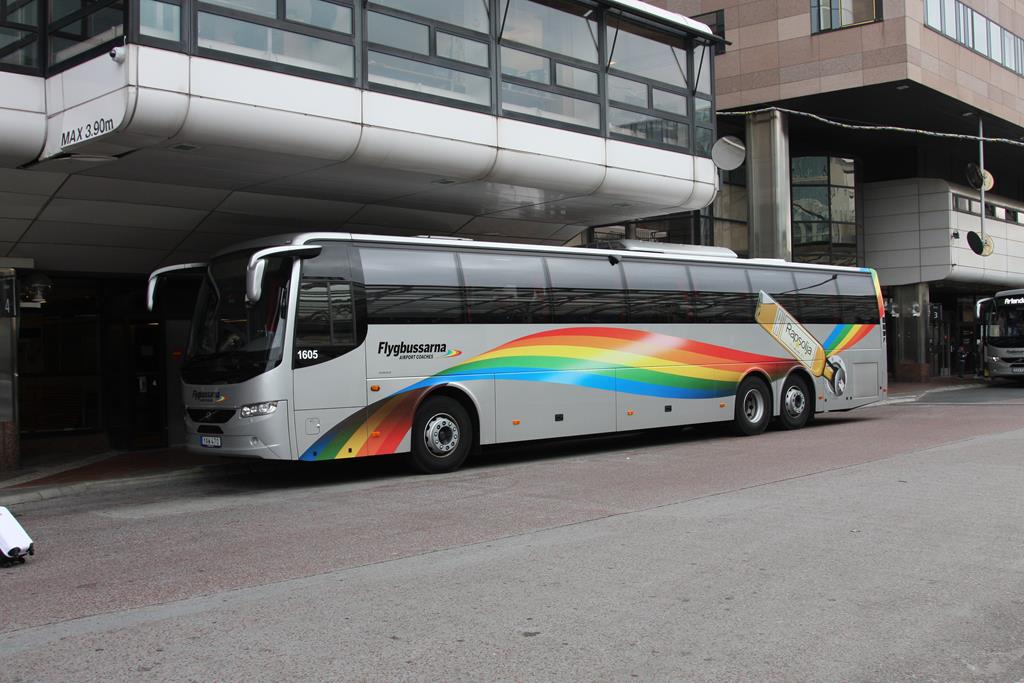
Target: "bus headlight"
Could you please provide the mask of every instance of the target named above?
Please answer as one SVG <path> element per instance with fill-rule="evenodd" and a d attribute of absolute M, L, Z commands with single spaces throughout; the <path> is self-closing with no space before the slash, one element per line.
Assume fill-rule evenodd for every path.
<path fill-rule="evenodd" d="M 988 359 L 991 362 L 1001 362 L 1001 358 L 998 356 L 989 356 Z"/>
<path fill-rule="evenodd" d="M 277 409 L 278 401 L 271 401 L 253 404 L 243 405 L 240 410 L 241 417 L 246 418 L 268 415 L 274 413 Z"/>

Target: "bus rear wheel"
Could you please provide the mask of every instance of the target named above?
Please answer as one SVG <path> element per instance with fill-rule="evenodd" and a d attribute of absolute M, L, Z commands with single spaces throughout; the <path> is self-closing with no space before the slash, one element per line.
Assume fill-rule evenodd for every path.
<path fill-rule="evenodd" d="M 737 392 L 733 425 L 734 430 L 738 435 L 749 436 L 756 435 L 765 431 L 771 416 L 771 408 L 770 389 L 767 383 L 757 376 L 749 376 L 741 382 Z"/>
<path fill-rule="evenodd" d="M 447 396 L 434 396 L 424 401 L 417 411 L 413 422 L 411 450 L 407 459 L 411 466 L 423 473 L 434 474 L 450 472 L 459 468 L 465 461 L 472 447 L 474 439 L 473 424 L 467 411 L 457 400 Z"/>
<path fill-rule="evenodd" d="M 802 428 L 806 425 L 813 411 L 811 394 L 805 379 L 795 374 L 787 378 L 782 389 L 779 423 L 783 428 L 790 430 Z"/>

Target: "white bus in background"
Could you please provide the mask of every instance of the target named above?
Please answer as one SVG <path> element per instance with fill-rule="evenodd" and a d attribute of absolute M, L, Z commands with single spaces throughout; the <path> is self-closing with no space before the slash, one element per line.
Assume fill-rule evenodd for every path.
<path fill-rule="evenodd" d="M 886 377 L 881 295 L 873 270 L 740 259 L 726 249 L 626 242 L 613 249 L 568 248 L 333 233 L 310 233 L 249 242 L 220 252 L 207 264 L 187 264 L 158 270 L 150 277 L 150 306 L 159 276 L 173 269 L 203 268 L 204 276 L 182 373 L 189 448 L 259 458 L 321 460 L 402 453 L 422 472 L 451 472 L 481 445 L 724 421 L 746 436 L 761 433 L 773 418 L 784 428 L 801 428 L 815 413 L 853 409 L 885 397 Z"/>
<path fill-rule="evenodd" d="M 982 299 L 977 302 L 977 318 L 980 325 L 979 344 L 979 352 L 984 376 L 990 379 L 1001 378 L 1024 380 L 1024 289 L 999 291 L 993 298 Z"/>

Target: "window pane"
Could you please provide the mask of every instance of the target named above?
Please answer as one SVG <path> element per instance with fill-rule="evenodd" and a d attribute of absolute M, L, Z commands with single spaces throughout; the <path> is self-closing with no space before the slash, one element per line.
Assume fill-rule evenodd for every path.
<path fill-rule="evenodd" d="M 989 56 L 996 61 L 1002 62 L 1002 28 L 993 22 L 989 22 Z"/>
<path fill-rule="evenodd" d="M 610 75 L 607 79 L 609 95 L 609 99 L 627 104 L 645 108 L 649 107 L 648 98 L 648 88 L 646 84 Z"/>
<path fill-rule="evenodd" d="M 794 245 L 825 243 L 830 242 L 830 227 L 828 222 L 794 222 L 793 227 L 792 240 Z"/>
<path fill-rule="evenodd" d="M 925 4 L 926 22 L 928 26 L 937 30 L 941 30 L 941 0 L 926 0 Z"/>
<path fill-rule="evenodd" d="M 653 89 L 653 108 L 682 116 L 688 116 L 686 96 L 655 89 Z"/>
<path fill-rule="evenodd" d="M 791 162 L 791 180 L 792 184 L 826 184 L 828 180 L 827 165 L 828 161 L 828 157 L 803 157 L 793 158 Z"/>
<path fill-rule="evenodd" d="M 713 114 L 711 101 L 700 98 L 694 98 L 694 110 L 695 122 L 699 124 L 705 124 L 710 125 L 713 121 Z"/>
<path fill-rule="evenodd" d="M 626 298 L 622 283 L 622 269 L 603 258 L 597 259 L 547 258 L 551 280 L 555 322 L 627 322 Z"/>
<path fill-rule="evenodd" d="M 710 153 L 713 142 L 713 130 L 699 127 L 695 129 L 694 148 L 694 154 L 701 156 L 710 157 Z"/>
<path fill-rule="evenodd" d="M 465 320 L 465 314 L 454 254 L 446 252 L 421 250 L 360 248 L 366 289 L 369 322 L 379 324 L 460 323 Z"/>
<path fill-rule="evenodd" d="M 349 77 L 354 75 L 352 46 L 333 42 L 211 14 L 199 12 L 199 47 L 217 50 L 252 58 L 286 64 L 297 67 Z"/>
<path fill-rule="evenodd" d="M 840 305 L 836 280 L 836 275 L 826 272 L 820 273 L 795 273 L 799 305 L 799 320 L 804 323 L 837 323 L 841 322 Z M 829 250 L 825 249 L 823 253 L 827 263 Z M 813 256 L 818 256 L 820 252 L 815 252 Z"/>
<path fill-rule="evenodd" d="M 845 158 L 829 157 L 830 183 L 837 186 L 853 187 L 855 183 L 854 180 L 855 160 L 851 159 Z"/>
<path fill-rule="evenodd" d="M 587 70 L 573 67 L 560 63 L 556 63 L 556 81 L 558 85 L 594 94 L 598 93 L 598 80 L 597 73 Z"/>
<path fill-rule="evenodd" d="M 470 323 L 545 323 L 551 320 L 549 299 L 543 261 L 540 257 L 509 254 L 462 253 L 460 259 L 466 288 Z"/>
<path fill-rule="evenodd" d="M 695 67 L 697 70 L 697 91 L 703 93 L 711 94 L 711 70 L 710 61 L 711 49 L 706 46 L 697 46 L 695 49 Z"/>
<path fill-rule="evenodd" d="M 267 17 L 276 17 L 276 0 L 203 0 L 211 4 L 236 9 L 245 12 Z"/>
<path fill-rule="evenodd" d="M 851 15 L 849 21 L 844 21 L 844 25 L 852 23 L 861 23 L 875 20 L 875 0 L 844 0 L 843 4 L 844 8 L 849 4 Z"/>
<path fill-rule="evenodd" d="M 856 217 L 854 189 L 850 188 L 837 188 L 833 187 L 831 190 L 831 221 L 854 223 L 856 221 Z"/>
<path fill-rule="evenodd" d="M 793 220 L 828 220 L 828 187 L 801 187 L 793 187 Z"/>
<path fill-rule="evenodd" d="M 690 270 L 694 292 L 694 307 L 697 321 L 706 322 L 753 322 L 755 296 L 751 293 L 744 269 L 737 268 L 690 265 Z"/>
<path fill-rule="evenodd" d="M 508 7 L 501 39 L 521 43 L 591 63 L 597 63 L 597 25 L 593 10 L 589 8 L 560 0 L 548 0 L 543 4 L 526 0 L 501 0 L 502 14 Z M 589 20 L 584 14 L 593 15 Z"/>
<path fill-rule="evenodd" d="M 370 82 L 412 90 L 423 93 L 483 105 L 490 105 L 490 80 L 484 77 L 381 53 L 369 51 L 368 73 Z"/>
<path fill-rule="evenodd" d="M 780 269 L 750 269 L 748 273 L 751 284 L 751 288 L 754 293 L 761 291 L 774 295 L 792 293 L 795 288 L 795 282 L 792 272 Z"/>
<path fill-rule="evenodd" d="M 11 64 L 21 66 L 35 66 L 38 61 L 38 46 L 36 41 L 32 41 L 23 47 L 6 54 L 0 55 L 0 63 L 5 64 Z M 0 51 L 5 46 L 27 37 L 32 34 L 27 32 L 23 32 L 12 29 L 0 27 Z"/>
<path fill-rule="evenodd" d="M 429 28 L 425 25 L 369 11 L 367 27 L 368 38 L 370 41 L 429 56 Z"/>
<path fill-rule="evenodd" d="M 629 287 L 633 289 L 656 290 L 666 292 L 684 292 L 689 290 L 691 286 L 687 268 L 684 264 L 673 264 L 630 260 L 623 262 Z"/>
<path fill-rule="evenodd" d="M 659 118 L 646 114 L 609 107 L 608 112 L 609 132 L 668 145 L 684 147 L 688 146 L 688 124 Z"/>
<path fill-rule="evenodd" d="M 350 8 L 319 0 L 287 0 L 286 7 L 286 18 L 291 21 L 319 27 L 330 30 L 348 34 L 352 33 L 352 12 Z"/>
<path fill-rule="evenodd" d="M 37 2 L 33 1 L 26 4 L 16 10 L 9 10 L 7 16 L 7 21 L 17 23 L 29 25 L 35 27 L 38 23 L 38 10 L 39 6 Z M 8 3 L 9 7 L 12 4 Z"/>
<path fill-rule="evenodd" d="M 856 233 L 856 226 L 852 224 L 832 224 L 832 238 L 831 240 L 833 244 L 849 244 L 856 245 L 857 238 Z"/>
<path fill-rule="evenodd" d="M 372 0 L 374 4 L 401 10 L 418 15 L 485 33 L 489 31 L 487 3 L 480 0 L 448 0 L 429 2 L 421 0 Z"/>
<path fill-rule="evenodd" d="M 502 74 L 530 80 L 545 84 L 550 84 L 550 60 L 544 57 L 502 46 L 501 51 L 501 68 Z"/>
<path fill-rule="evenodd" d="M 160 2 L 156 0 L 140 0 L 140 34 L 172 41 L 180 41 L 180 6 Z"/>
<path fill-rule="evenodd" d="M 508 83 L 502 83 L 502 111 L 511 112 L 543 118 L 568 124 L 577 125 L 595 129 L 600 126 L 599 105 L 595 102 L 590 102 Z"/>
<path fill-rule="evenodd" d="M 638 261 L 627 261 L 623 263 L 629 289 L 630 321 L 636 323 L 667 323 L 690 322 L 693 318 L 693 310 L 691 305 L 689 276 L 685 265 Z"/>
<path fill-rule="evenodd" d="M 978 51 L 987 55 L 988 47 L 988 21 L 984 16 L 979 13 L 972 11 L 973 19 L 973 34 L 974 42 L 973 47 Z"/>
<path fill-rule="evenodd" d="M 51 63 L 56 63 L 73 57 L 118 38 L 124 34 L 124 12 L 120 5 L 112 5 L 88 15 L 80 21 L 66 27 L 62 31 L 79 33 L 79 38 L 68 38 L 55 35 L 50 36 L 50 46 Z"/>
<path fill-rule="evenodd" d="M 610 53 L 609 67 L 619 71 L 623 71 L 684 88 L 687 84 L 686 73 L 687 55 L 681 40 L 673 38 L 657 31 L 612 19 L 607 29 L 607 43 Z"/>
<path fill-rule="evenodd" d="M 436 35 L 436 44 L 437 56 L 485 67 L 489 66 L 488 44 L 456 36 L 438 31 Z"/>
<path fill-rule="evenodd" d="M 355 347 L 356 343 L 351 285 L 347 282 L 323 280 L 304 280 L 300 284 L 296 317 L 295 340 L 296 349 L 316 349 L 317 355 L 296 353 L 295 367 L 314 365 L 336 357 Z"/>
<path fill-rule="evenodd" d="M 956 9 L 955 0 L 942 0 L 944 17 L 943 30 L 948 37 L 955 39 L 957 34 L 956 29 Z"/>

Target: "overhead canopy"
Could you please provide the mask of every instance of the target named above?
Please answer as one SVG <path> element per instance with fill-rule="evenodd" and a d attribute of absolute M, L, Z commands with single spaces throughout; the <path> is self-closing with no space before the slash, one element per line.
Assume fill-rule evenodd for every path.
<path fill-rule="evenodd" d="M 664 24 L 676 27 L 688 33 L 705 38 L 710 41 L 723 42 L 722 38 L 715 35 L 707 25 L 677 13 L 671 12 L 638 0 L 602 0 L 607 5 Z"/>

